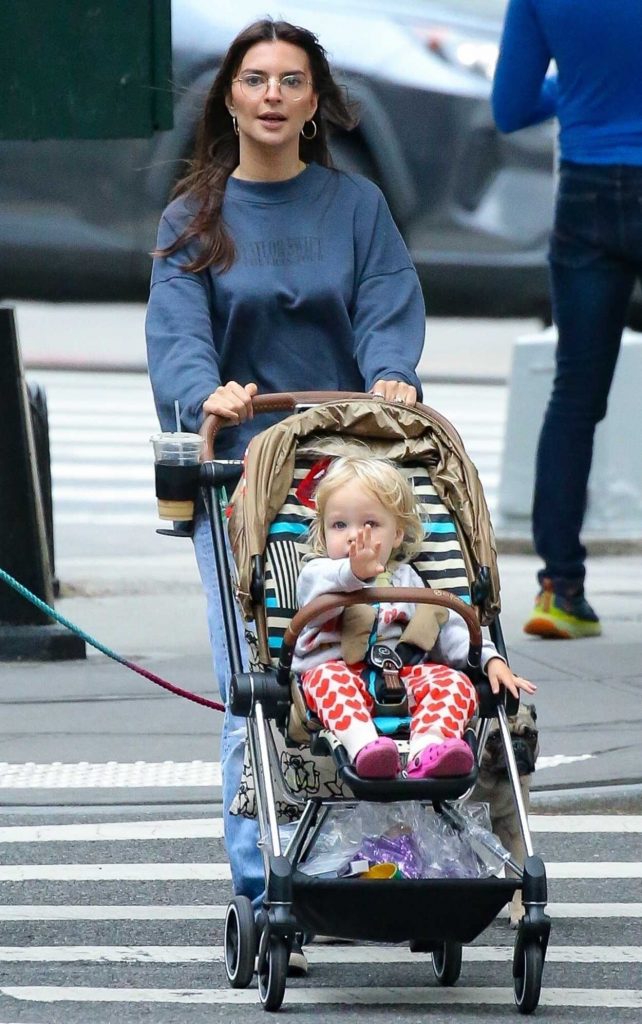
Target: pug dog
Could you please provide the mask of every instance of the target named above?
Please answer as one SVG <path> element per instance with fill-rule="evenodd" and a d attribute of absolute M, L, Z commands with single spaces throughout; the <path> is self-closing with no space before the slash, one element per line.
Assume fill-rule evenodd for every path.
<path fill-rule="evenodd" d="M 480 762 L 478 780 L 471 799 L 489 803 L 490 814 L 493 831 L 516 862 L 524 864 L 525 852 L 517 812 L 506 766 L 504 749 L 498 724 L 490 730 Z M 539 751 L 536 705 L 521 703 L 517 714 L 508 718 L 514 753 L 520 777 L 521 790 L 525 808 L 529 810 L 530 781 Z M 515 929 L 524 913 L 521 890 L 517 889 L 510 904 L 509 917 L 511 927 Z M 514 874 L 508 867 L 507 873 Z"/>

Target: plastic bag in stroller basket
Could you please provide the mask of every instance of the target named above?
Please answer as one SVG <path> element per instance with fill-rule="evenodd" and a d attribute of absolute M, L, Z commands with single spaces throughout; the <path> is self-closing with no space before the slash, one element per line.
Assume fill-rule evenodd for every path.
<path fill-rule="evenodd" d="M 330 809 L 309 853 L 298 866 L 300 871 L 310 876 L 425 879 L 430 878 L 487 878 L 499 874 L 510 855 L 492 833 L 487 804 L 465 804 L 450 807 L 448 816 L 437 813 L 428 806 L 415 801 L 395 804 L 381 803 L 338 804 Z M 283 826 L 281 832 L 284 840 L 293 826 Z"/>

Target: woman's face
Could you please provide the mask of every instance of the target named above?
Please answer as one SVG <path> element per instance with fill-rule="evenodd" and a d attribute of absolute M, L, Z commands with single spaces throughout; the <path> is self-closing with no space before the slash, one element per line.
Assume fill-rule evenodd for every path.
<path fill-rule="evenodd" d="M 317 97 L 312 86 L 310 65 L 306 52 L 293 44 L 278 40 L 258 43 L 248 49 L 235 75 L 227 101 L 229 111 L 237 118 L 240 137 L 269 147 L 281 147 L 297 143 L 304 123 L 312 119 L 317 108 Z"/>

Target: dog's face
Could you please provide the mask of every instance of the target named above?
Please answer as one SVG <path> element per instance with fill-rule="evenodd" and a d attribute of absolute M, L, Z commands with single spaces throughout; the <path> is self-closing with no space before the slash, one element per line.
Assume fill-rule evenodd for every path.
<path fill-rule="evenodd" d="M 514 754 L 520 776 L 529 775 L 535 770 L 535 763 L 539 752 L 538 731 L 536 723 L 537 717 L 535 705 L 521 703 L 517 715 L 508 718 Z M 480 765 L 481 770 L 491 775 L 507 776 L 507 772 L 504 749 L 499 728 L 498 726 L 490 730 Z"/>

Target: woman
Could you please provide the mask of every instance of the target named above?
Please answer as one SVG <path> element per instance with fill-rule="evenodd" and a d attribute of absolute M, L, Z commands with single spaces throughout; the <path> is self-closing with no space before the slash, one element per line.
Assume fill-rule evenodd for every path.
<path fill-rule="evenodd" d="M 328 125 L 348 129 L 354 123 L 316 37 L 302 28 L 268 19 L 251 24 L 232 42 L 206 100 L 193 165 L 161 219 L 153 269 L 147 323 L 149 370 L 162 429 L 174 429 L 174 403 L 178 400 L 183 427 L 196 431 L 207 413 L 217 414 L 236 427 L 217 436 L 217 456 L 239 459 L 252 435 L 270 425 L 269 416 L 252 422 L 251 397 L 259 391 L 318 390 L 370 391 L 388 400 L 414 405 L 421 387 L 415 371 L 424 341 L 425 313 L 416 273 L 380 191 L 368 179 L 332 170 L 327 145 Z M 256 899 L 264 889 L 255 822 L 227 814 L 241 774 L 245 722 L 226 715 L 221 751 L 226 842 L 236 892 Z M 208 525 L 200 515 L 195 526 L 196 553 L 208 600 L 210 630 L 222 697 L 226 699 L 230 667 L 220 668 L 225 642 Z"/>
<path fill-rule="evenodd" d="M 642 13 L 640 0 L 578 2 L 574 0 L 510 0 L 493 89 L 493 111 L 500 130 L 511 132 L 558 115 L 561 162 L 555 222 L 550 251 L 553 316 L 558 329 L 556 376 L 539 441 L 533 511 L 534 546 L 545 564 L 538 577 L 541 589 L 524 632 L 542 637 L 573 638 L 600 635 L 600 621 L 584 595 L 586 549 L 580 542 L 596 424 L 604 417 L 634 282 L 642 280 Z M 551 60 L 556 61 L 557 73 L 546 77 Z"/>

